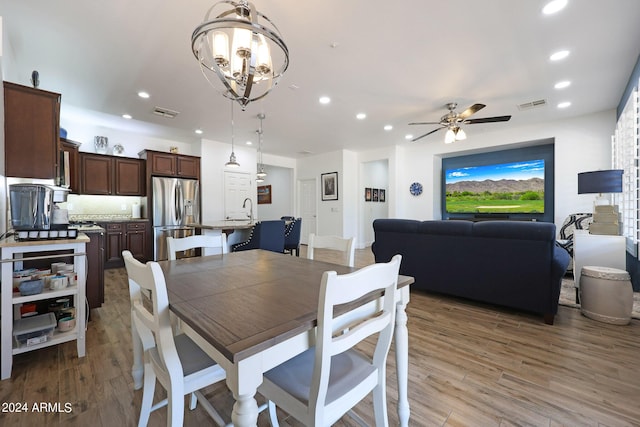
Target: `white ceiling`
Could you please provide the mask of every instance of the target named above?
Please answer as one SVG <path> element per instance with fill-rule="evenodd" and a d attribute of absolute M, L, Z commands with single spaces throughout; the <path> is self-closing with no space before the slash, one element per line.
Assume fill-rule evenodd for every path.
<path fill-rule="evenodd" d="M 256 8 L 276 23 L 290 51 L 290 66 L 277 87 L 263 100 L 250 104 L 244 112 L 235 104 L 235 142 L 256 141 L 257 114 L 264 111 L 264 152 L 298 158 L 305 151 L 320 153 L 343 149 L 360 150 L 397 144 L 411 144 L 404 139 L 409 132 L 418 137 L 436 126 L 407 126 L 410 121 L 437 121 L 446 112 L 445 103 L 458 102 L 460 111 L 477 102 L 488 106 L 472 118 L 512 115 L 511 122 L 467 125 L 467 137 L 490 130 L 571 117 L 616 108 L 640 52 L 640 0 L 569 0 L 568 6 L 553 17 L 540 13 L 547 0 L 462 0 L 450 1 L 416 0 L 387 1 L 371 0 L 255 0 Z M 200 140 L 193 130 L 203 128 L 202 138 L 226 142 L 231 141 L 230 102 L 206 82 L 191 51 L 190 36 L 214 1 L 116 0 L 0 0 L 3 29 L 3 78 L 29 86 L 32 69 L 40 72 L 40 88 L 61 93 L 63 114 L 82 109 L 113 116 L 117 126 L 127 126 L 158 137 L 187 142 Z M 181 112 L 176 119 L 165 119 L 151 113 L 156 106 Z M 551 63 L 548 56 L 558 49 L 570 49 L 570 57 L 559 63 Z M 545 107 L 520 112 L 517 105 L 542 99 L 548 101 Z M 443 144 L 444 132 L 438 132 L 415 143 L 420 144 Z M 557 81 L 570 79 L 573 85 L 561 91 L 552 88 Z M 555 105 L 564 100 L 572 102 L 571 107 L 559 111 Z M 319 105 L 320 95 L 331 96 L 331 105 Z M 142 89 L 152 94 L 146 101 L 135 94 Z M 129 112 L 135 119 L 128 122 L 118 116 Z M 368 114 L 364 121 L 354 118 L 359 111 Z M 395 127 L 389 132 L 382 130 L 387 123 Z"/>

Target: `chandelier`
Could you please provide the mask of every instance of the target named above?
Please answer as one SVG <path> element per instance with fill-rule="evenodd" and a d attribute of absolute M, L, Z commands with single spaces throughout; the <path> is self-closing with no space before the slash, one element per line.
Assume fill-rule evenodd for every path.
<path fill-rule="evenodd" d="M 256 176 L 257 177 L 256 182 L 260 183 L 264 182 L 264 178 L 268 175 L 264 170 L 263 156 L 262 151 L 262 141 L 263 129 L 262 122 L 265 116 L 262 112 L 257 116 L 260 120 L 260 128 L 256 132 L 259 138 L 258 147 L 258 170 Z"/>
<path fill-rule="evenodd" d="M 288 67 L 289 61 L 288 48 L 282 39 L 276 26 L 265 16 L 256 10 L 253 4 L 245 0 L 223 0 L 214 4 L 207 12 L 203 21 L 192 33 L 192 51 L 200 64 L 203 74 L 212 86 L 220 88 L 210 80 L 209 74 L 214 73 L 222 83 L 222 92 L 224 96 L 238 102 L 244 111 L 248 103 L 263 98 L 276 84 Z"/>

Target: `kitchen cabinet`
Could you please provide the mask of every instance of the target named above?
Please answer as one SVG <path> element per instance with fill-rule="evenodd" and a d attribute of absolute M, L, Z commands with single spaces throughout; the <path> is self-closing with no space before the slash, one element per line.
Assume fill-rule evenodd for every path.
<path fill-rule="evenodd" d="M 59 151 L 59 138 L 60 94 L 11 83 L 4 81 L 5 163 L 5 176 L 16 177 L 46 179 L 56 179 L 58 175 Z"/>
<path fill-rule="evenodd" d="M 81 175 L 81 194 L 106 195 L 131 196 L 145 196 L 145 162 L 139 159 L 125 158 L 114 156 L 86 153 L 80 153 Z"/>
<path fill-rule="evenodd" d="M 80 183 L 79 176 L 79 143 L 64 138 L 60 138 L 60 145 L 61 161 L 59 183 L 62 186 L 68 186 L 72 193 L 78 194 L 80 190 L 79 183 Z M 68 158 L 68 165 L 65 161 L 65 158 Z"/>
<path fill-rule="evenodd" d="M 146 160 L 148 171 L 148 175 L 155 176 L 164 176 L 190 178 L 194 178 L 199 179 L 200 171 L 200 157 L 169 153 L 160 152 L 149 150 L 145 150 L 138 154 L 142 159 Z"/>
<path fill-rule="evenodd" d="M 76 340 L 77 354 L 79 358 L 85 356 L 85 283 L 86 261 L 84 256 L 89 238 L 85 235 L 81 234 L 75 239 L 51 241 L 17 242 L 12 237 L 0 241 L 1 258 L 11 262 L 3 262 L 0 267 L 2 289 L 0 293 L 1 306 L 0 361 L 0 379 L 10 379 L 13 359 L 13 355 L 22 353 L 61 343 Z M 38 339 L 19 345 L 14 341 L 13 333 L 14 319 L 14 310 L 18 305 L 63 297 L 72 297 L 76 313 L 76 326 L 69 331 L 61 332 L 57 330 Z M 56 261 L 59 257 L 73 256 L 74 269 L 77 274 L 77 284 L 59 290 L 44 289 L 40 294 L 25 296 L 13 292 L 13 271 L 22 269 L 22 262 L 32 257 L 34 253 L 50 251 L 60 253 L 50 257 L 52 261 Z"/>
<path fill-rule="evenodd" d="M 90 308 L 96 308 L 101 307 L 104 302 L 104 266 L 105 256 L 104 252 L 105 248 L 105 231 L 83 231 L 90 240 L 86 245 L 87 262 L 86 297 Z"/>
<path fill-rule="evenodd" d="M 107 222 L 99 224 L 106 230 L 105 253 L 105 261 L 104 268 L 109 268 L 124 267 L 124 262 L 122 256 L 122 250 L 129 250 L 136 259 L 145 262 L 151 259 L 149 244 L 149 221 L 118 221 L 116 222 Z"/>

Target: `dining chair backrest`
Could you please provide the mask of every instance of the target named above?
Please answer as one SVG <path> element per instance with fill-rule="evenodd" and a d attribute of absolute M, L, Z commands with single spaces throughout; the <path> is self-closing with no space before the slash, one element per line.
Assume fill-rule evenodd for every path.
<path fill-rule="evenodd" d="M 311 233 L 308 238 L 307 255 L 307 259 L 314 259 L 315 253 L 315 249 L 329 249 L 344 252 L 346 259 L 346 264 L 351 267 L 355 267 L 355 238 L 342 238 L 338 236 L 322 236 Z"/>
<path fill-rule="evenodd" d="M 282 253 L 284 252 L 284 239 L 285 221 L 281 220 L 268 220 L 256 222 L 252 230 L 249 239 L 243 242 L 232 245 L 232 251 L 234 252 L 253 249 L 262 249 Z"/>
<path fill-rule="evenodd" d="M 285 225 L 285 237 L 284 248 L 285 252 L 293 253 L 295 251 L 297 256 L 299 256 L 299 249 L 300 245 L 301 233 L 302 218 L 294 219 Z"/>
<path fill-rule="evenodd" d="M 170 375 L 182 376 L 182 369 L 175 345 L 169 312 L 168 295 L 163 272 L 157 262 L 149 262 L 144 264 L 135 259 L 129 251 L 124 251 L 123 255 L 127 272 L 129 279 L 139 286 L 142 292 L 147 291 L 151 298 L 151 311 L 142 299 L 136 301 L 132 307 L 137 328 L 139 332 L 148 331 L 152 334 L 155 340 L 163 369 Z"/>
<path fill-rule="evenodd" d="M 264 396 L 307 426 L 331 426 L 373 390 L 374 412 L 377 426 L 388 426 L 386 403 L 386 361 L 394 332 L 398 275 L 402 256 L 396 254 L 390 262 L 373 264 L 351 273 L 339 275 L 334 271 L 328 271 L 323 274 L 319 293 L 316 346 L 266 373 L 264 382 L 258 389 Z M 354 348 L 358 344 L 370 338 L 375 346 L 372 357 Z M 367 303 L 360 300 L 365 296 L 374 293 L 382 295 L 380 301 Z M 346 304 L 351 308 L 346 313 L 340 311 Z M 274 409 L 271 413 L 272 424 L 276 424 Z"/>
<path fill-rule="evenodd" d="M 223 232 L 218 235 L 194 235 L 182 238 L 167 237 L 167 244 L 168 260 L 176 260 L 177 256 L 177 252 L 181 252 L 196 248 L 206 248 L 219 249 L 222 254 L 227 253 L 228 251 L 226 240 L 226 236 Z"/>

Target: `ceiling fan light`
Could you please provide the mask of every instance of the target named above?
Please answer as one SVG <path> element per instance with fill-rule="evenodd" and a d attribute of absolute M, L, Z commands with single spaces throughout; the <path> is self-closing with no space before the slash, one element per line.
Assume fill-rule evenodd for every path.
<path fill-rule="evenodd" d="M 462 128 L 458 127 L 455 132 L 455 140 L 457 141 L 464 140 L 467 138 L 466 134 Z"/>
<path fill-rule="evenodd" d="M 448 128 L 445 135 L 445 141 L 444 139 L 445 144 L 449 144 L 454 142 L 456 140 L 456 136 L 454 131 L 450 128 Z"/>

